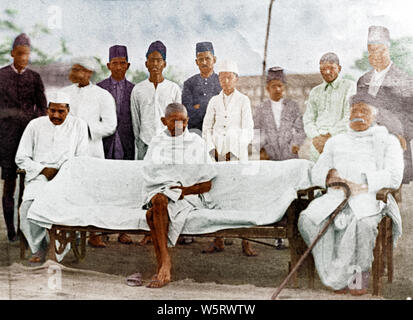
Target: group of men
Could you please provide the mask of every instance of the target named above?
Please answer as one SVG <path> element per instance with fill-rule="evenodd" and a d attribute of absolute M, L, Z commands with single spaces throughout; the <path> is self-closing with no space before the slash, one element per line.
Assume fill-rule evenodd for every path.
<path fill-rule="evenodd" d="M 90 80 L 96 66 L 94 59 L 84 57 L 73 60 L 69 78 L 73 84 L 51 95 L 47 104 L 40 75 L 27 68 L 31 40 L 23 33 L 13 42 L 11 65 L 0 69 L 0 163 L 4 180 L 3 209 L 9 240 L 16 240 L 13 213 L 17 166 L 26 170 L 26 187 L 20 209 L 21 229 L 30 246 L 32 263 L 42 261 L 47 243 L 46 231 L 27 220 L 27 213 L 41 186 L 54 178 L 65 161 L 73 157 L 86 155 L 99 158 L 126 160 L 144 160 L 149 163 L 155 163 L 172 152 L 171 141 L 180 136 L 183 140 L 183 153 L 195 150 L 207 161 L 248 160 L 249 145 L 257 146 L 262 160 L 284 160 L 296 158 L 307 136 L 311 141 L 310 159 L 314 161 L 313 180 L 322 185 L 332 181 L 346 181 L 354 194 L 349 206 L 324 241 L 328 244 L 315 246 L 314 255 L 318 272 L 325 285 L 344 291 L 348 289 L 343 279 L 348 276 L 346 266 L 350 263 L 361 265 L 366 275 L 371 264 L 371 250 L 383 205 L 375 200 L 374 193 L 381 187 L 399 187 L 402 177 L 405 184 L 413 179 L 411 146 L 413 118 L 408 108 L 413 100 L 413 83 L 410 77 L 391 62 L 389 51 L 390 43 L 389 31 L 385 27 L 371 26 L 368 33 L 369 62 L 374 69 L 361 77 L 357 84 L 339 77 L 341 68 L 338 56 L 330 52 L 320 58 L 320 73 L 325 81 L 311 90 L 305 113 L 301 116 L 297 102 L 285 97 L 286 78 L 282 67 L 268 69 L 266 88 L 270 98 L 252 111 L 249 98 L 236 89 L 239 72 L 237 64 L 229 59 L 219 63 L 218 74 L 213 71 L 217 61 L 211 41 L 196 43 L 196 63 L 200 72 L 184 82 L 182 94 L 178 85 L 164 78 L 163 71 L 166 66 L 166 46 L 160 41 L 151 42 L 146 54 L 147 79 L 135 85 L 125 79 L 125 75 L 130 65 L 126 46 L 116 45 L 110 48 L 107 66 L 111 73 L 110 77 L 95 85 Z M 186 186 L 172 186 L 170 191 L 150 189 L 151 181 L 145 182 L 151 196 L 146 201 L 147 219 L 158 262 L 158 270 L 149 287 L 162 287 L 170 281 L 171 264 L 167 248 L 168 225 L 184 212 L 206 204 L 188 200 L 186 196 L 206 193 L 211 187 L 212 173 L 206 181 L 197 179 L 196 174 L 187 181 L 196 182 Z M 332 203 L 341 197 L 336 189 L 317 199 L 302 215 L 299 226 L 305 241 L 311 242 L 326 217 L 315 213 L 324 202 Z M 224 250 L 223 239 L 217 238 L 205 252 L 210 253 Z M 97 248 L 106 246 L 99 235 L 91 234 L 88 242 Z M 255 255 L 248 242 L 243 240 L 243 252 L 250 256 Z M 123 243 L 132 243 L 127 234 L 120 234 L 118 240 Z M 337 263 L 344 269 L 342 273 L 335 272 Z M 351 254 L 345 251 L 351 243 Z M 176 244 L 177 236 L 170 244 Z"/>

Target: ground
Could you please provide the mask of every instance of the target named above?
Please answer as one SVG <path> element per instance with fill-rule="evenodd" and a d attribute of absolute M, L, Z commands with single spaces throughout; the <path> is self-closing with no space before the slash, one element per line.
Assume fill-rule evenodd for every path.
<path fill-rule="evenodd" d="M 142 248 L 136 243 L 142 236 L 132 236 L 135 242 L 131 245 L 123 245 L 117 242 L 117 235 L 111 235 L 106 249 L 87 248 L 86 259 L 76 264 L 73 253 L 69 253 L 60 264 L 48 261 L 41 266 L 31 267 L 26 260 L 21 261 L 19 255 L 19 243 L 8 243 L 3 218 L 0 218 L 0 299 L 168 299 L 210 299 L 227 300 L 246 299 L 244 300 L 268 299 L 287 274 L 289 255 L 288 250 L 278 251 L 271 247 L 254 244 L 254 248 L 260 253 L 257 257 L 246 257 L 242 255 L 240 240 L 235 240 L 233 245 L 226 247 L 225 251 L 211 255 L 202 254 L 201 250 L 206 247 L 210 239 L 206 238 L 197 238 L 195 243 L 188 245 L 179 245 L 171 249 L 173 265 L 173 282 L 162 289 L 148 289 L 144 286 L 138 287 L 128 287 L 125 281 L 127 276 L 136 272 L 142 272 L 145 285 L 153 274 L 155 269 L 155 260 L 152 244 Z M 411 263 L 413 255 L 413 183 L 404 187 L 401 207 L 404 233 L 395 250 L 395 272 L 393 284 L 384 283 L 383 299 L 406 299 L 413 296 L 413 271 Z M 279 299 L 354 299 L 348 295 L 336 295 L 326 288 L 317 279 L 314 290 L 307 289 L 306 274 L 301 274 L 300 289 L 285 288 L 282 292 Z M 377 299 L 369 294 L 358 299 Z M 61 282 L 55 280 L 61 275 Z"/>

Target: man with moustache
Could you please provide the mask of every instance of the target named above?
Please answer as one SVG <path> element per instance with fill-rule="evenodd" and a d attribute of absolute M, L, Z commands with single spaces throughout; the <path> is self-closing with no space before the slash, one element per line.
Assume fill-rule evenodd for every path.
<path fill-rule="evenodd" d="M 87 124 L 82 120 L 69 114 L 70 110 L 70 99 L 67 94 L 60 92 L 56 92 L 49 100 L 49 105 L 47 111 L 48 115 L 37 118 L 31 121 L 27 126 L 22 136 L 17 152 L 15 160 L 18 167 L 26 171 L 25 180 L 25 187 L 23 195 L 23 201 L 20 208 L 20 227 L 29 245 L 32 255 L 28 262 L 36 263 L 43 262 L 47 251 L 47 245 L 48 241 L 46 229 L 34 223 L 27 219 L 27 215 L 31 205 L 36 198 L 42 191 L 45 184 L 56 176 L 59 170 L 64 163 L 71 158 L 75 157 L 88 155 L 88 139 Z"/>
<path fill-rule="evenodd" d="M 403 174 L 403 153 L 399 140 L 384 127 L 375 124 L 375 116 L 377 111 L 374 107 L 374 101 L 369 94 L 357 94 L 351 98 L 350 122 L 347 132 L 334 136 L 328 140 L 322 153 L 312 170 L 312 181 L 314 185 L 324 186 L 333 182 L 344 182 L 350 187 L 351 195 L 347 204 L 334 220 L 312 251 L 318 273 L 323 284 L 331 288 L 340 294 L 350 293 L 354 295 L 362 295 L 367 293 L 369 278 L 369 273 L 373 260 L 373 252 L 378 231 L 377 227 L 385 213 L 393 219 L 393 236 L 394 242 L 401 234 L 401 219 L 398 205 L 390 194 L 387 200 L 387 204 L 376 199 L 376 193 L 383 188 L 392 188 L 397 189 L 401 185 Z M 328 219 L 333 209 L 337 207 L 344 198 L 344 193 L 339 187 L 328 188 L 326 194 L 312 201 L 308 207 L 300 215 L 298 223 L 299 230 L 305 242 L 309 245 L 315 238 Z M 361 281 L 352 282 L 355 276 Z"/>
<path fill-rule="evenodd" d="M 11 241 L 16 241 L 17 237 L 14 225 L 14 195 L 17 175 L 16 173 L 17 167 L 14 160 L 20 139 L 27 124 L 33 119 L 46 113 L 47 104 L 44 92 L 44 86 L 40 76 L 38 73 L 28 68 L 29 59 L 31 51 L 30 39 L 26 34 L 22 33 L 15 38 L 12 47 L 11 55 L 13 58 L 13 63 L 0 69 L 0 165 L 2 173 L 1 177 L 4 181 L 2 201 L 3 213 L 7 229 L 8 239 Z"/>
<path fill-rule="evenodd" d="M 346 131 L 349 114 L 349 98 L 355 93 L 356 89 L 355 85 L 352 81 L 345 79 L 340 79 L 339 75 L 341 68 L 338 56 L 334 53 L 330 52 L 323 55 L 320 60 L 320 72 L 323 78 L 323 83 L 313 88 L 310 93 L 303 118 L 304 129 L 306 134 L 312 141 L 310 152 L 310 160 L 316 161 L 323 150 L 325 144 L 328 139 L 333 136 Z"/>
<path fill-rule="evenodd" d="M 411 141 L 413 138 L 413 115 L 412 111 L 413 95 L 413 80 L 408 74 L 401 70 L 391 61 L 390 54 L 390 39 L 389 30 L 382 26 L 370 26 L 368 30 L 368 55 L 369 63 L 374 69 L 361 76 L 357 83 L 357 93 L 367 94 L 371 95 L 374 101 L 375 105 L 379 110 L 379 114 L 385 112 L 391 114 L 402 123 L 404 135 L 392 128 L 394 121 L 389 120 L 386 116 L 382 117 L 382 124 L 386 126 L 390 132 L 397 135 L 402 142 L 405 149 L 404 156 L 405 165 L 403 183 L 408 183 L 413 180 L 413 173 L 411 147 Z"/>
<path fill-rule="evenodd" d="M 211 42 L 200 42 L 196 44 L 196 57 L 195 61 L 199 69 L 200 73 L 191 77 L 185 81 L 182 94 L 182 102 L 185 106 L 187 108 L 189 119 L 188 129 L 196 129 L 200 134 L 202 130 L 203 121 L 209 101 L 213 96 L 218 95 L 221 90 L 218 76 L 214 71 L 214 65 L 216 62 L 213 45 Z"/>
<path fill-rule="evenodd" d="M 104 159 L 105 155 L 102 139 L 113 134 L 116 130 L 117 124 L 116 107 L 115 100 L 109 92 L 94 84 L 89 80 L 96 68 L 96 64 L 94 58 L 88 57 L 78 57 L 73 60 L 69 78 L 73 84 L 62 89 L 69 97 L 71 102 L 71 114 L 85 120 L 88 128 L 89 142 L 89 156 Z M 101 248 L 106 247 L 100 236 L 95 235 L 95 233 L 90 233 L 88 242 L 91 246 Z"/>
<path fill-rule="evenodd" d="M 116 105 L 117 123 L 116 131 L 113 135 L 103 138 L 103 143 L 106 159 L 129 160 L 134 160 L 135 156 L 134 137 L 132 126 L 130 103 L 130 97 L 134 84 L 125 79 L 125 75 L 130 65 L 128 59 L 127 46 L 115 45 L 109 48 L 109 61 L 106 66 L 111 72 L 111 76 L 96 84 L 100 87 L 110 92 L 115 100 Z M 121 233 L 118 238 L 118 241 L 125 244 L 132 244 L 132 239 L 125 233 Z"/>

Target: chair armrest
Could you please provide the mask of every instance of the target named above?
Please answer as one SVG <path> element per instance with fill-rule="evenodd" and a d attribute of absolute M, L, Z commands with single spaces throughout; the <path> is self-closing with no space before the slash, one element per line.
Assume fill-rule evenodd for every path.
<path fill-rule="evenodd" d="M 314 186 L 306 189 L 298 190 L 297 193 L 298 198 L 300 199 L 307 196 L 309 198 L 307 199 L 313 200 L 314 198 L 314 192 L 318 190 L 319 190 L 324 194 L 326 193 L 326 189 L 322 187 L 318 186 Z"/>
<path fill-rule="evenodd" d="M 388 194 L 392 194 L 396 201 L 397 202 L 401 202 L 401 185 L 399 189 L 385 188 L 380 189 L 376 194 L 376 200 L 380 200 L 386 203 L 387 203 L 387 198 Z"/>
<path fill-rule="evenodd" d="M 27 172 L 23 169 L 18 168 L 16 171 L 17 174 L 20 175 L 25 175 L 26 173 Z"/>

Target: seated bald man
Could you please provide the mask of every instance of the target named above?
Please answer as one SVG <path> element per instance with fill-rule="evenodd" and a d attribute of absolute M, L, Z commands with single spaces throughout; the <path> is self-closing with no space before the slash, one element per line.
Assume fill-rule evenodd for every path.
<path fill-rule="evenodd" d="M 145 199 L 144 208 L 148 210 L 146 216 L 147 222 L 149 226 L 157 260 L 157 272 L 150 282 L 147 288 L 160 288 L 171 282 L 171 261 L 168 251 L 168 246 L 174 246 L 184 226 L 186 220 L 193 210 L 204 208 L 212 208 L 213 204 L 207 193 L 211 188 L 211 180 L 216 176 L 216 172 L 204 141 L 200 136 L 187 130 L 188 118 L 187 111 L 184 105 L 177 103 L 171 103 L 166 107 L 165 116 L 161 118 L 162 123 L 166 126 L 165 130 L 153 138 L 144 159 L 145 163 L 143 170 Z"/>

